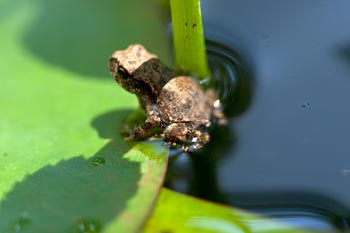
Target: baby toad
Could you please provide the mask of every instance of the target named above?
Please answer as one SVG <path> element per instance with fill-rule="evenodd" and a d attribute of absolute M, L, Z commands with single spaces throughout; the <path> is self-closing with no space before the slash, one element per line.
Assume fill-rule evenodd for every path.
<path fill-rule="evenodd" d="M 200 148 L 210 140 L 208 132 L 212 119 L 216 119 L 219 124 L 226 124 L 226 119 L 221 110 L 221 105 L 217 98 L 214 90 L 210 89 L 204 92 L 198 82 L 187 76 L 177 76 L 175 72 L 170 69 L 159 60 L 156 55 L 150 53 L 141 45 L 135 44 L 129 46 L 126 50 L 122 50 L 114 52 L 109 60 L 109 68 L 112 75 L 118 83 L 122 87 L 129 92 L 133 93 L 137 96 L 141 107 L 145 113 L 147 118 L 145 122 L 137 128 L 131 132 L 129 138 L 133 140 L 140 140 L 155 135 L 157 130 L 161 132 L 160 136 L 168 143 L 174 145 L 180 145 L 184 151 L 194 151 Z"/>

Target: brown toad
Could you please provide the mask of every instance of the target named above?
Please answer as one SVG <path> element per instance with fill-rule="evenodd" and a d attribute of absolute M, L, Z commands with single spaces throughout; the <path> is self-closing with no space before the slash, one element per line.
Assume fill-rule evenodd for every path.
<path fill-rule="evenodd" d="M 154 135 L 156 130 L 161 130 L 161 136 L 167 143 L 175 145 L 180 144 L 183 150 L 188 151 L 193 151 L 198 149 L 208 142 L 210 138 L 207 132 L 211 124 L 211 119 L 216 118 L 220 124 L 224 124 L 226 119 L 221 111 L 220 103 L 217 99 L 214 90 L 210 89 L 204 92 L 198 82 L 190 77 L 184 76 L 179 76 L 160 61 L 157 56 L 146 51 L 141 44 L 130 45 L 126 50 L 117 51 L 113 53 L 109 61 L 109 68 L 112 75 L 119 84 L 126 90 L 137 95 L 140 104 L 147 117 L 146 121 L 141 125 L 130 133 L 129 138 L 133 140 L 140 140 Z"/>

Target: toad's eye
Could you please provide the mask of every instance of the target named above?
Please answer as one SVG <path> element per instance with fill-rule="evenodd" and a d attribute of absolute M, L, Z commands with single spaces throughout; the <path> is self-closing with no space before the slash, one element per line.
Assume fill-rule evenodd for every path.
<path fill-rule="evenodd" d="M 117 68 L 117 72 L 118 76 L 119 76 L 124 79 L 126 79 L 129 75 L 127 71 L 121 66 L 118 66 Z"/>

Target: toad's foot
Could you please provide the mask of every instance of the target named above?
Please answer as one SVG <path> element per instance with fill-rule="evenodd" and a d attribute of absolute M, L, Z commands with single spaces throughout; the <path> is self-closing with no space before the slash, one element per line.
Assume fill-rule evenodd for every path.
<path fill-rule="evenodd" d="M 152 118 L 148 118 L 144 123 L 132 131 L 131 132 L 128 138 L 132 140 L 137 140 L 135 141 L 141 140 L 150 136 L 157 134 L 159 130 L 159 122 L 155 120 Z"/>

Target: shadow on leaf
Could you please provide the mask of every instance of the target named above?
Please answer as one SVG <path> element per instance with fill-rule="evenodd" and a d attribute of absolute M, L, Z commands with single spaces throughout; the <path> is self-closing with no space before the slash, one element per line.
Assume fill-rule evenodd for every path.
<path fill-rule="evenodd" d="M 141 175 L 139 163 L 128 160 L 122 157 L 129 149 L 118 136 L 118 128 L 123 117 L 127 116 L 131 111 L 114 111 L 98 116 L 92 123 L 93 127 L 97 130 L 100 137 L 112 139 L 91 157 L 87 159 L 82 156 L 78 156 L 60 162 L 55 165 L 46 166 L 25 178 L 22 182 L 16 184 L 10 192 L 6 194 L 4 200 L 0 205 L 0 232 L 51 232 L 98 232 L 106 224 L 117 217 L 125 209 L 127 201 L 135 195 Z M 97 231 L 90 231 L 93 227 Z"/>
<path fill-rule="evenodd" d="M 156 11 L 154 4 L 138 0 L 135 2 L 116 0 L 117 1 L 107 0 L 102 3 L 97 1 L 90 0 L 60 1 L 54 1 L 36 0 L 38 10 L 37 17 L 27 30 L 24 36 L 24 43 L 27 49 L 44 61 L 63 68 L 77 73 L 87 77 L 109 78 L 109 72 L 107 66 L 108 59 L 114 50 L 126 48 L 131 43 L 143 43 L 150 47 L 154 46 L 160 48 L 159 40 L 155 39 L 164 35 L 163 29 L 159 20 L 154 12 Z"/>

